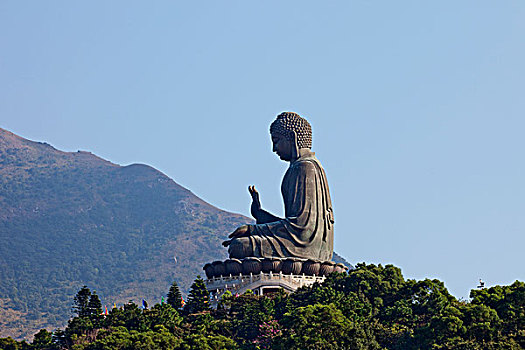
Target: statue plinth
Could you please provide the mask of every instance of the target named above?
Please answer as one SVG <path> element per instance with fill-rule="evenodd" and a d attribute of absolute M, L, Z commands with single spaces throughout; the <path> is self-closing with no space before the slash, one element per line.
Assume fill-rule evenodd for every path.
<path fill-rule="evenodd" d="M 310 286 L 317 282 L 322 283 L 328 274 L 335 272 L 347 272 L 349 268 L 342 264 L 331 261 L 322 261 L 311 259 L 289 258 L 263 258 L 249 257 L 241 260 L 235 259 L 229 259 L 206 264 L 203 268 L 206 274 L 205 284 L 211 295 L 212 307 L 216 305 L 226 291 L 230 291 L 233 294 L 242 294 L 251 289 L 257 296 L 275 292 L 280 289 L 290 293 L 303 286 Z"/>
<path fill-rule="evenodd" d="M 348 267 L 341 263 L 336 263 L 332 261 L 323 261 L 312 259 L 305 259 L 289 257 L 287 258 L 278 258 L 274 257 L 266 258 L 249 257 L 242 259 L 228 259 L 224 261 L 216 261 L 206 264 L 203 268 L 208 279 L 223 277 L 242 275 L 246 276 L 251 274 L 256 275 L 262 272 L 267 273 L 291 275 L 321 276 L 325 276 L 333 272 L 344 272 L 348 271 Z"/>

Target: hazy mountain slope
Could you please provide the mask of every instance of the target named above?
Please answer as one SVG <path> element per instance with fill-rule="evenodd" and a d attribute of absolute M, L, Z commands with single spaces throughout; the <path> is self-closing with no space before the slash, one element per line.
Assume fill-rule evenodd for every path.
<path fill-rule="evenodd" d="M 44 326 L 55 327 L 69 319 L 72 296 L 84 284 L 98 291 L 105 303 L 124 302 L 133 299 L 138 303 L 143 297 L 155 302 L 166 292 L 173 280 L 177 280 L 185 291 L 206 262 L 225 256 L 226 251 L 219 245 L 225 234 L 240 224 L 248 222 L 248 218 L 220 210 L 206 203 L 155 169 L 144 165 L 118 166 L 86 152 L 67 153 L 56 150 L 48 144 L 28 141 L 0 128 L 0 304 L 0 336 L 8 334 L 19 336 L 27 333 L 27 325 L 36 328 Z"/>

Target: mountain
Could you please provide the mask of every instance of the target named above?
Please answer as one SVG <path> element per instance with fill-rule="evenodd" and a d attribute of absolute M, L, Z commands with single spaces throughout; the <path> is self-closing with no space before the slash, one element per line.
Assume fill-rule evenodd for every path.
<path fill-rule="evenodd" d="M 226 234 L 239 225 L 251 222 L 250 218 L 221 210 L 205 202 L 157 170 L 147 165 L 136 164 L 125 166 L 114 164 L 88 152 L 62 152 L 46 143 L 29 141 L 0 128 L 0 245 L 0 337 L 11 336 L 18 338 L 29 337 L 41 328 L 55 328 L 64 325 L 71 316 L 71 307 L 74 294 L 84 285 L 97 292 L 105 305 L 121 304 L 133 300 L 139 304 L 143 298 L 153 304 L 166 294 L 172 282 L 177 281 L 183 291 L 187 291 L 196 275 L 203 274 L 202 267 L 206 262 L 227 258 L 227 251 L 220 244 Z"/>
<path fill-rule="evenodd" d="M 71 315 L 70 309 L 73 295 L 85 284 L 98 291 L 103 301 L 109 304 L 126 302 L 131 299 L 138 303 L 144 298 L 157 302 L 175 279 L 186 291 L 205 263 L 226 256 L 226 250 L 219 245 L 226 233 L 251 220 L 243 216 L 222 211 L 208 204 L 160 172 L 146 165 L 119 166 L 87 152 L 62 152 L 45 143 L 31 142 L 0 128 L 0 313 L 0 336 L 11 335 L 18 337 L 33 333 L 36 328 L 61 326 Z"/>

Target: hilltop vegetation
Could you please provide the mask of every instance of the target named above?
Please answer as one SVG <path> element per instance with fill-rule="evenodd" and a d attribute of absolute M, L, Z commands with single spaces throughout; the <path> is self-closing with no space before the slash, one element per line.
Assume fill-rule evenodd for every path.
<path fill-rule="evenodd" d="M 509 286 L 496 286 L 488 289 L 471 291 L 471 302 L 459 301 L 452 297 L 440 280 L 404 280 L 400 270 L 392 265 L 382 266 L 358 264 L 356 269 L 347 274 L 331 274 L 324 283 L 302 288 L 290 295 L 282 293 L 259 297 L 249 293 L 239 296 L 228 294 L 223 297 L 217 310 L 210 310 L 206 292 L 202 293 L 204 286 L 201 279 L 197 278 L 192 286 L 189 300 L 182 310 L 167 304 L 157 304 L 150 309 L 141 309 L 133 303 L 111 310 L 107 316 L 100 316 L 100 303 L 97 296 L 90 298 L 81 290 L 79 294 L 85 296 L 74 301 L 85 300 L 77 310 L 78 316 L 70 320 L 66 329 L 52 332 L 40 330 L 32 344 L 16 342 L 11 339 L 0 339 L 0 348 L 8 349 L 66 349 L 85 350 L 108 349 L 361 349 L 391 349 L 395 350 L 428 349 L 523 349 L 525 345 L 525 283 L 517 281 Z"/>

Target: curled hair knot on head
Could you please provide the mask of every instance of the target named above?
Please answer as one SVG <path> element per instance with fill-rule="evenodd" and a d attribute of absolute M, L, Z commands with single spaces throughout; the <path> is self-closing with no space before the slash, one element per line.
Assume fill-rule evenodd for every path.
<path fill-rule="evenodd" d="M 311 126 L 306 119 L 302 118 L 299 114 L 292 112 L 283 112 L 277 116 L 276 120 L 271 124 L 270 129 L 270 134 L 279 134 L 284 136 L 289 140 L 293 140 L 291 135 L 293 130 L 297 135 L 298 148 L 312 148 L 312 133 Z"/>

